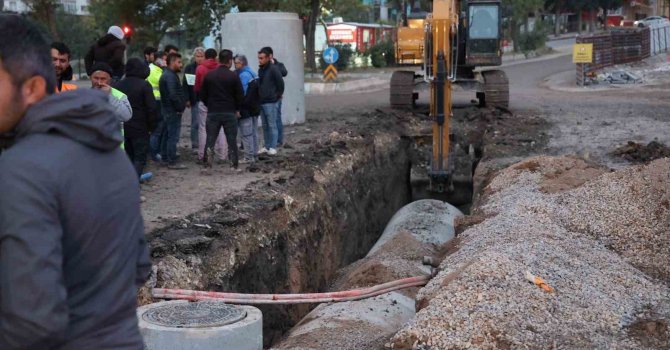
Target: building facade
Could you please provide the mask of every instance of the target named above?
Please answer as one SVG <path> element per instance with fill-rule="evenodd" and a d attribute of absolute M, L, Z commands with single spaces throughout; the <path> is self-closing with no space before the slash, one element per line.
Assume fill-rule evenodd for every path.
<path fill-rule="evenodd" d="M 89 15 L 89 0 L 58 0 L 58 2 L 61 7 L 66 13 L 76 15 Z M 4 6 L 3 11 L 13 12 L 18 13 L 25 13 L 30 11 L 29 7 L 24 1 L 20 0 L 4 0 Z"/>

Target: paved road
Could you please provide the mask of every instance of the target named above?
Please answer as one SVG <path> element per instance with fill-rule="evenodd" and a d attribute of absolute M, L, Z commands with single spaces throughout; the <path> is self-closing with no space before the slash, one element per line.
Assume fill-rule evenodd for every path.
<path fill-rule="evenodd" d="M 575 43 L 575 39 L 576 38 L 572 37 L 570 38 L 566 38 L 554 40 L 551 40 L 546 42 L 546 46 L 550 47 L 554 49 L 571 46 Z"/>

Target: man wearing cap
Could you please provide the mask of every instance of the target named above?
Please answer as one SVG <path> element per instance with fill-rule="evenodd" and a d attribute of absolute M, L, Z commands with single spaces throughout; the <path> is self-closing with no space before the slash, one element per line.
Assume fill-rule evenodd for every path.
<path fill-rule="evenodd" d="M 92 88 L 100 90 L 109 94 L 108 100 L 115 112 L 116 116 L 120 123 L 128 121 L 132 116 L 132 107 L 126 95 L 120 91 L 110 86 L 113 72 L 112 68 L 107 64 L 103 62 L 97 62 L 91 68 L 91 78 Z"/>
<path fill-rule="evenodd" d="M 124 73 L 125 68 L 124 61 L 124 54 L 126 49 L 126 45 L 123 41 L 124 35 L 123 30 L 117 26 L 111 26 L 106 35 L 99 39 L 96 44 L 92 45 L 89 51 L 85 57 L 85 64 L 87 73 L 90 77 L 92 73 L 92 68 L 95 63 L 102 62 L 107 63 L 112 69 L 112 77 L 113 81 L 117 81 L 121 79 Z"/>

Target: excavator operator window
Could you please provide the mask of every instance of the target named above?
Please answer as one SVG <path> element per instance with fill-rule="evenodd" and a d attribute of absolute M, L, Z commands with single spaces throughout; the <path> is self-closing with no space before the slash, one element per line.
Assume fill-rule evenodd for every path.
<path fill-rule="evenodd" d="M 498 13 L 499 7 L 496 5 L 473 5 L 469 7 L 469 39 L 497 39 L 499 34 L 499 17 Z"/>

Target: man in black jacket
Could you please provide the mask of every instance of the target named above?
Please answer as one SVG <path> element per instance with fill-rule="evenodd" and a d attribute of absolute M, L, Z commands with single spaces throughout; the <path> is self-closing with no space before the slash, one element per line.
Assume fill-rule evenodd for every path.
<path fill-rule="evenodd" d="M 92 73 L 91 69 L 96 62 L 103 62 L 109 64 L 113 70 L 112 78 L 115 82 L 121 79 L 124 73 L 124 58 L 126 47 L 125 43 L 123 42 L 124 34 L 122 29 L 117 26 L 111 26 L 108 31 L 108 33 L 97 41 L 97 43 L 92 46 L 85 57 L 85 65 L 87 74 L 90 76 Z"/>
<path fill-rule="evenodd" d="M 231 71 L 233 55 L 231 50 L 222 50 L 219 55 L 220 66 L 206 75 L 200 90 L 201 101 L 206 105 L 208 111 L 206 127 L 207 131 L 207 139 L 204 157 L 206 167 L 212 167 L 214 152 L 213 148 L 221 128 L 223 127 L 228 146 L 228 156 L 234 169 L 238 170 L 239 161 L 238 157 L 237 134 L 238 125 L 237 120 L 240 116 L 240 111 L 244 96 L 242 84 L 237 74 Z"/>
<path fill-rule="evenodd" d="M 278 117 L 279 102 L 284 92 L 284 83 L 281 72 L 277 66 L 271 62 L 272 51 L 267 47 L 262 49 L 258 53 L 258 59 L 260 66 L 258 74 L 259 76 L 259 90 L 261 106 L 261 114 L 263 123 L 264 147 L 259 150 L 259 154 L 264 153 L 275 156 L 278 139 L 277 117 Z"/>
<path fill-rule="evenodd" d="M 186 97 L 185 99 L 183 88 L 177 75 L 182 70 L 182 64 L 181 55 L 177 53 L 170 53 L 167 58 L 167 67 L 164 69 L 159 82 L 159 87 L 161 98 L 161 109 L 164 122 L 164 127 L 163 131 L 167 136 L 161 145 L 162 162 L 167 165 L 169 169 L 186 169 L 186 167 L 177 163 L 177 145 L 179 141 L 181 125 L 181 118 L 186 106 Z"/>
<path fill-rule="evenodd" d="M 149 68 L 140 58 L 130 58 L 126 65 L 125 78 L 120 81 L 115 87 L 126 95 L 132 108 L 132 115 L 131 119 L 124 123 L 125 150 L 133 164 L 137 173 L 138 177 L 146 179 L 152 177 L 151 173 L 144 174 L 143 170 L 146 165 L 149 148 L 149 130 L 153 130 L 157 117 L 156 103 L 151 85 L 145 80 L 149 75 Z"/>
<path fill-rule="evenodd" d="M 277 123 L 277 131 L 278 135 L 277 140 L 277 147 L 283 146 L 284 142 L 284 136 L 282 114 L 282 108 L 283 96 L 278 99 L 276 125 Z M 278 61 L 274 56 L 273 49 L 270 47 L 265 47 L 261 50 L 266 50 L 270 55 L 270 60 L 272 64 L 276 65 L 281 73 L 282 77 L 286 77 L 288 73 L 286 68 L 283 63 Z"/>
<path fill-rule="evenodd" d="M 190 107 L 191 115 L 191 132 L 190 134 L 192 151 L 197 155 L 199 136 L 199 121 L 198 100 L 197 95 L 194 90 L 195 79 L 196 75 L 196 68 L 201 62 L 205 60 L 205 49 L 202 47 L 196 47 L 193 52 L 193 61 L 184 68 L 184 75 L 182 83 L 188 100 L 187 107 Z"/>
<path fill-rule="evenodd" d="M 49 46 L 37 27 L 18 16 L 0 14 L 0 58 L 0 135 L 12 131 L 15 135 L 15 143 L 0 156 L 0 336 L 0 349 L 108 349 L 141 350 L 144 345 L 137 324 L 136 309 L 137 289 L 147 278 L 151 268 L 146 245 L 140 208 L 139 186 L 133 168 L 121 148 L 121 131 L 104 92 L 92 89 L 80 89 L 64 94 L 54 94 L 56 80 L 49 53 Z"/>

